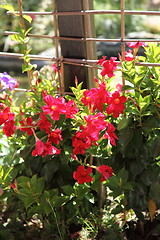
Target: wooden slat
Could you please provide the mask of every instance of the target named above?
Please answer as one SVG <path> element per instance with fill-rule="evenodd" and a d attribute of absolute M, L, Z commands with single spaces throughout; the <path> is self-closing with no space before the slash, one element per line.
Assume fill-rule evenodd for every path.
<path fill-rule="evenodd" d="M 59 32 L 60 37 L 68 37 L 81 38 L 85 37 L 84 26 L 84 16 L 77 16 L 71 15 L 73 16 L 59 16 L 58 18 Z M 87 72 L 87 68 L 79 66 L 69 65 L 64 64 L 63 69 L 64 69 L 65 91 L 70 91 L 70 86 L 75 86 L 74 79 L 75 81 L 75 76 L 77 77 L 79 82 L 83 82 L 83 88 L 87 88 L 87 80 L 88 76 Z M 86 59 L 86 46 L 85 42 L 79 42 L 71 40 L 69 41 L 65 40 L 60 40 L 61 50 L 61 51 L 63 58 L 67 58 Z M 79 11 L 83 10 L 83 7 L 82 0 L 57 0 L 56 2 L 57 8 L 57 12 L 73 11 Z"/>
<path fill-rule="evenodd" d="M 80 11 L 72 12 L 74 11 L 58 12 L 43 12 L 23 11 L 23 14 L 28 15 L 60 15 L 64 16 L 69 15 L 85 15 L 90 14 L 94 15 L 99 14 L 121 14 L 121 10 L 90 10 L 86 11 Z M 126 15 L 152 15 L 156 16 L 160 15 L 160 11 L 139 11 L 129 10 L 125 10 L 124 13 Z M 13 13 L 13 12 L 8 11 L 7 14 L 9 15 L 13 15 Z M 14 13 L 19 14 L 18 10 L 17 12 L 16 10 Z M 65 0 L 67 1 L 69 0 Z M 74 0 L 76 1 L 78 0 Z"/>

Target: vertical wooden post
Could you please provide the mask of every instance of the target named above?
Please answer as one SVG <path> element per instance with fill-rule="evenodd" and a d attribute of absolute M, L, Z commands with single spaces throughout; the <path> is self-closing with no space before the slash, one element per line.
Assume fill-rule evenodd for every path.
<path fill-rule="evenodd" d="M 85 38 L 85 29 L 84 16 L 82 15 L 77 16 L 75 15 L 70 16 L 66 15 L 67 16 L 58 16 L 59 34 L 59 36 L 66 37 Z M 75 86 L 74 82 L 75 76 L 77 77 L 79 82 L 83 82 L 83 88 L 87 88 L 89 86 L 88 81 L 88 70 L 86 67 L 66 64 L 64 64 L 64 75 L 65 87 L 65 91 L 70 91 L 70 86 Z M 64 40 L 60 40 L 61 49 L 61 53 L 64 58 L 87 59 L 86 42 L 82 41 Z M 79 11 L 83 10 L 83 0 L 57 0 L 56 2 L 57 8 L 57 12 L 74 11 Z"/>
<path fill-rule="evenodd" d="M 94 15 L 88 15 L 88 14 L 84 16 L 85 28 L 85 37 L 88 38 L 96 37 L 96 32 L 95 28 Z M 91 41 L 87 41 L 86 44 L 87 58 L 93 60 L 95 60 L 97 57 L 96 50 L 96 43 Z M 93 68 L 88 68 L 88 77 L 89 81 L 88 85 L 89 89 L 93 87 L 95 87 L 95 83 L 94 78 L 96 74 L 97 71 Z M 93 0 L 83 0 L 83 6 L 84 10 L 94 9 L 93 2 Z"/>
<path fill-rule="evenodd" d="M 125 37 L 125 16 L 124 12 L 125 8 L 125 0 L 121 0 L 120 2 L 121 14 L 121 42 L 122 40 L 121 47 L 121 53 L 122 61 L 124 61 L 125 57 L 125 42 L 123 41 Z M 123 76 L 123 72 L 122 75 L 122 86 L 126 85 L 125 84 L 125 80 Z"/>

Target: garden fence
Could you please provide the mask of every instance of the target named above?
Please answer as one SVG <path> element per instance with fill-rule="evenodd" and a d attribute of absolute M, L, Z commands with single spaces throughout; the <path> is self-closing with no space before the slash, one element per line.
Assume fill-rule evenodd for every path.
<path fill-rule="evenodd" d="M 124 59 L 125 49 L 125 44 L 128 42 L 135 42 L 139 41 L 148 42 L 159 42 L 160 39 L 129 39 L 125 38 L 125 15 L 160 15 L 160 11 L 145 11 L 125 10 L 125 0 L 120 0 L 120 10 L 93 10 L 93 0 L 53 0 L 53 12 L 43 12 L 23 11 L 22 6 L 22 0 L 18 0 L 18 10 L 17 12 L 22 19 L 23 14 L 28 15 L 53 15 L 53 20 L 54 36 L 34 34 L 28 34 L 29 37 L 44 38 L 54 39 L 54 44 L 56 51 L 56 56 L 51 57 L 35 55 L 29 55 L 31 60 L 40 60 L 56 62 L 59 70 L 61 67 L 61 74 L 59 74 L 59 79 L 62 93 L 69 90 L 69 86 L 74 85 L 74 78 L 76 75 L 78 79 L 86 84 L 85 87 L 93 87 L 94 81 L 95 69 L 97 69 L 97 63 L 95 47 L 95 42 L 112 42 L 121 43 L 121 52 L 122 60 Z M 94 23 L 93 16 L 97 14 L 119 14 L 121 17 L 121 37 L 113 39 L 101 38 L 97 38 L 95 35 Z M 22 54 L 1 52 L 0 56 L 5 56 L 22 58 Z M 160 67 L 160 63 L 145 63 L 141 62 L 135 64 L 140 65 L 145 65 L 149 66 Z M 4 35 L 12 35 L 16 32 L 10 32 L 6 31 Z M 58 53 L 59 45 L 61 48 L 61 55 Z M 123 77 L 122 79 L 122 84 L 125 84 Z M 7 14 L 14 14 L 11 12 L 7 12 Z M 86 79 L 90 79 L 88 83 Z"/>

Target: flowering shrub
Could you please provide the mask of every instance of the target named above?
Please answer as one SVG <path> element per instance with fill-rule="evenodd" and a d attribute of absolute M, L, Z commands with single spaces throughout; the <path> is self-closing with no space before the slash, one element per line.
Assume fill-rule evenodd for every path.
<path fill-rule="evenodd" d="M 94 179 L 85 173 L 92 173 L 91 168 L 97 169 L 100 173 L 100 167 L 98 168 L 89 163 L 88 159 L 92 153 L 92 148 L 99 148 L 108 138 L 108 143 L 115 146 L 118 138 L 115 132 L 116 130 L 113 124 L 110 122 L 112 118 L 116 118 L 123 113 L 125 107 L 126 97 L 121 95 L 120 91 L 115 91 L 111 93 L 107 90 L 105 82 L 99 83 L 97 82 L 97 88 L 93 88 L 90 90 L 81 90 L 81 84 L 74 88 L 72 88 L 75 93 L 75 97 L 64 96 L 59 96 L 59 93 L 54 92 L 55 87 L 41 91 L 43 84 L 43 78 L 38 82 L 33 80 L 33 85 L 31 86 L 31 90 L 28 94 L 28 102 L 23 103 L 16 111 L 16 113 L 12 113 L 12 106 L 11 102 L 1 102 L 0 122 L 2 126 L 2 130 L 5 135 L 9 137 L 20 139 L 21 140 L 30 136 L 36 141 L 30 147 L 32 156 L 40 156 L 45 157 L 49 155 L 53 158 L 58 155 L 60 159 L 62 154 L 65 155 L 64 146 L 65 142 L 69 140 L 70 150 L 67 157 L 71 161 L 76 160 L 79 164 L 83 164 L 90 167 L 85 170 L 84 166 L 79 166 L 74 174 L 74 179 L 77 179 L 79 183 L 89 182 Z M 83 180 L 79 180 L 78 173 L 85 176 Z M 69 136 L 65 136 L 65 131 L 69 131 Z M 85 155 L 85 161 L 83 161 L 81 155 Z M 23 132 L 23 138 L 21 133 L 19 132 Z"/>
<path fill-rule="evenodd" d="M 125 62 L 120 58 L 121 66 L 116 62 L 116 58 L 107 59 L 105 56 L 96 63 L 101 66 L 100 79 L 96 79 L 96 87 L 91 89 L 82 89 L 82 83 L 78 84 L 75 80 L 75 86 L 70 87 L 74 95 L 61 95 L 57 77 L 58 71 L 55 65 L 43 67 L 39 72 L 34 70 L 34 66 L 30 64 L 25 47 L 23 71 L 28 71 L 30 89 L 25 92 L 25 99 L 20 105 L 16 104 L 16 94 L 18 82 L 6 73 L 0 73 L 1 88 L 0 103 L 0 116 L 1 136 L 6 136 L 10 152 L 6 155 L 3 165 L 0 169 L 1 177 L 0 197 L 12 203 L 13 209 L 18 209 L 26 213 L 25 220 L 28 221 L 36 216 L 45 226 L 52 225 L 53 232 L 58 230 L 58 239 L 66 239 L 69 235 L 73 237 L 79 235 L 79 230 L 69 231 L 71 224 L 81 224 L 80 231 L 84 226 L 84 222 L 88 226 L 88 218 L 98 219 L 95 225 L 95 238 L 100 234 L 99 229 L 103 232 L 108 231 L 100 225 L 103 217 L 99 210 L 105 209 L 107 201 L 111 206 L 111 214 L 117 215 L 118 224 L 125 226 L 131 210 L 143 222 L 148 212 L 151 220 L 158 214 L 156 210 L 160 207 L 159 166 L 160 142 L 159 125 L 160 107 L 159 96 L 160 84 L 159 69 L 154 63 L 160 62 L 160 51 L 159 44 L 146 44 L 141 42 L 127 44 L 131 49 L 125 53 Z M 115 76 L 115 70 L 121 71 L 126 84 L 122 86 L 118 84 L 114 90 L 108 85 L 108 79 Z M 21 42 L 27 42 L 25 32 L 21 31 L 15 38 Z M 137 57 L 137 52 L 140 46 L 145 48 L 146 57 Z M 18 210 L 14 217 L 16 221 L 24 218 Z M 153 63 L 151 67 L 147 67 L 147 62 Z M 107 197 L 106 190 L 110 190 Z M 98 215 L 102 216 L 101 222 Z"/>
<path fill-rule="evenodd" d="M 57 71 L 50 66 L 44 68 L 48 79 L 44 78 L 44 70 L 34 72 L 32 80 L 30 84 L 30 88 L 26 94 L 27 99 L 18 106 L 15 105 L 14 96 L 17 88 L 10 89 L 11 91 L 3 92 L 3 97 L 1 98 L 0 121 L 2 129 L 2 133 L 9 137 L 10 145 L 14 144 L 14 154 L 18 157 L 15 165 L 11 172 L 12 179 L 9 185 L 19 199 L 23 201 L 28 213 L 28 217 L 31 217 L 39 211 L 43 214 L 51 214 L 53 208 L 67 205 L 66 218 L 69 208 L 81 207 L 86 201 L 91 206 L 96 200 L 100 182 L 106 182 L 113 174 L 112 168 L 108 166 L 107 159 L 105 164 L 101 153 L 98 157 L 98 152 L 103 151 L 110 155 L 112 151 L 112 146 L 116 146 L 116 142 L 118 139 L 114 122 L 124 111 L 127 98 L 123 96 L 119 87 L 111 92 L 107 89 L 106 82 L 96 79 L 97 87 L 90 90 L 81 89 L 82 83 L 78 84 L 76 83 L 76 87 L 71 87 L 75 97 L 68 96 L 60 96 L 59 87 L 56 78 Z M 91 203 L 85 198 L 86 194 L 95 200 Z M 55 74 L 55 78 L 50 78 L 50 73 Z M 94 186 L 94 191 L 91 186 Z"/>
<path fill-rule="evenodd" d="M 14 105 L 14 88 L 2 93 L 1 99 L 0 120 L 2 131 L 9 138 L 10 144 L 14 144 L 14 154 L 18 158 L 11 173 L 12 179 L 8 183 L 18 197 L 23 201 L 28 213 L 28 217 L 32 217 L 37 212 L 50 216 L 53 210 L 65 205 L 65 211 L 64 218 L 67 219 L 68 214 L 76 219 L 80 213 L 80 209 L 86 204 L 90 212 L 98 199 L 102 208 L 104 195 L 99 198 L 99 192 L 103 185 L 111 190 L 110 195 L 114 200 L 121 196 L 120 202 L 113 211 L 124 212 L 126 217 L 131 207 L 140 219 L 143 219 L 142 211 L 148 209 L 152 220 L 159 205 L 159 186 L 158 182 L 159 162 L 159 79 L 158 68 L 145 66 L 136 67 L 138 61 L 151 61 L 151 56 L 155 56 L 155 62 L 159 61 L 159 47 L 154 44 L 146 47 L 146 58 L 134 55 L 140 45 L 135 45 L 133 52 L 133 59 L 127 59 L 122 64 L 122 73 L 129 84 L 124 86 L 117 85 L 117 89 L 112 91 L 107 88 L 107 80 L 96 80 L 96 87 L 89 90 L 81 89 L 82 83 L 75 82 L 76 87 L 71 87 L 75 97 L 69 95 L 61 96 L 56 78 L 57 71 L 48 66 L 38 72 L 34 72 L 30 90 L 26 93 L 28 99 L 18 107 Z M 105 57 L 98 62 L 107 74 L 108 67 L 114 76 L 115 66 L 112 58 L 113 69 L 109 64 L 103 65 Z M 56 212 L 57 217 L 61 218 L 60 213 Z M 120 220 L 125 224 L 125 217 Z M 70 209 L 74 209 L 75 215 Z M 125 95 L 121 92 L 125 90 Z"/>

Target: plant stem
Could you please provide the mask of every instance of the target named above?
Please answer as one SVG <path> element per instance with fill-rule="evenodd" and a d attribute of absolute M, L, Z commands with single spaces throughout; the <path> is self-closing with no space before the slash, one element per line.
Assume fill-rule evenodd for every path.
<path fill-rule="evenodd" d="M 20 18 L 20 26 L 25 32 L 26 30 L 26 28 L 23 16 L 23 10 L 22 6 L 23 0 L 18 0 L 18 7 Z M 31 87 L 32 74 L 31 70 L 28 70 L 27 72 L 29 84 Z M 27 51 L 28 50 L 27 45 L 26 43 L 22 44 L 24 45 L 24 48 L 23 53 L 25 57 Z M 27 62 L 24 60 L 25 65 L 28 66 L 30 62 L 30 61 Z"/>
<path fill-rule="evenodd" d="M 49 199 L 47 199 L 47 201 L 49 204 L 52 210 L 53 214 L 55 218 L 55 220 L 57 227 L 59 235 L 61 240 L 63 240 L 59 226 L 56 214 L 54 209 L 52 205 L 53 204 L 51 204 Z"/>

